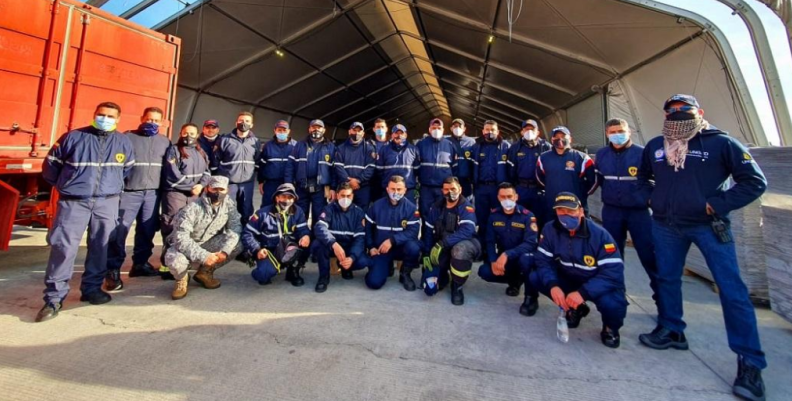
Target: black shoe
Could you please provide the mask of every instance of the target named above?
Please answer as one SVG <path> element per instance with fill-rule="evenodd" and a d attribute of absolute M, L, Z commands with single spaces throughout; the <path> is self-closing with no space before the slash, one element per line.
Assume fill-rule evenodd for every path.
<path fill-rule="evenodd" d="M 669 348 L 673 348 L 681 350 L 687 350 L 689 346 L 684 333 L 678 332 L 674 332 L 662 326 L 659 326 L 649 334 L 640 334 L 639 339 L 642 344 L 653 349 L 664 350 Z"/>
<path fill-rule="evenodd" d="M 617 349 L 620 345 L 620 336 L 618 331 L 613 331 L 609 328 L 603 324 L 603 328 L 601 332 L 601 340 L 603 344 L 607 347 Z"/>
<path fill-rule="evenodd" d="M 88 302 L 93 305 L 99 305 L 107 303 L 111 301 L 112 297 L 104 291 L 100 290 L 96 290 L 96 291 L 86 294 L 81 295 L 80 300 L 82 302 Z"/>
<path fill-rule="evenodd" d="M 318 293 L 322 293 L 326 291 L 329 283 L 329 276 L 320 276 L 315 287 L 315 291 Z"/>
<path fill-rule="evenodd" d="M 765 388 L 760 369 L 748 364 L 740 357 L 738 360 L 738 373 L 733 385 L 733 394 L 743 399 L 754 401 L 765 401 Z"/>
<path fill-rule="evenodd" d="M 106 291 L 118 291 L 123 289 L 123 283 L 121 279 L 121 275 L 120 270 L 107 270 L 104 281 L 104 287 Z"/>
<path fill-rule="evenodd" d="M 451 301 L 453 305 L 459 306 L 464 304 L 464 294 L 462 290 L 462 286 L 461 286 L 454 282 L 451 282 Z"/>
<path fill-rule="evenodd" d="M 395 268 L 393 264 L 391 263 L 388 270 L 388 277 L 392 277 L 395 273 Z"/>
<path fill-rule="evenodd" d="M 269 279 L 265 281 L 258 281 L 259 285 L 266 286 L 264 285 L 268 285 L 272 283 L 271 279 Z"/>
<path fill-rule="evenodd" d="M 354 277 L 353 271 L 350 269 L 343 269 L 342 267 L 341 271 L 341 275 L 342 279 L 347 280 L 352 280 Z"/>
<path fill-rule="evenodd" d="M 297 266 L 295 267 L 287 267 L 287 270 L 285 280 L 291 283 L 293 286 L 298 287 L 304 285 L 304 279 L 300 275 L 299 271 L 300 271 L 301 266 Z"/>
<path fill-rule="evenodd" d="M 129 277 L 151 277 L 160 275 L 160 272 L 147 262 L 143 264 L 133 265 L 129 272 Z"/>
<path fill-rule="evenodd" d="M 518 286 L 509 285 L 504 293 L 508 296 L 513 297 L 519 296 L 520 292 L 520 288 L 519 284 Z"/>
<path fill-rule="evenodd" d="M 520 307 L 519 312 L 521 315 L 528 316 L 534 316 L 538 309 L 538 296 L 532 296 L 526 295 L 523 303 Z"/>
<path fill-rule="evenodd" d="M 412 278 L 411 279 L 410 272 L 401 271 L 399 278 L 399 282 L 403 285 L 404 289 L 408 291 L 415 291 L 416 289 L 416 285 Z"/>
<path fill-rule="evenodd" d="M 175 280 L 175 277 L 168 271 L 169 272 L 164 272 L 160 273 L 160 278 L 165 281 Z"/>
<path fill-rule="evenodd" d="M 57 317 L 59 311 L 62 307 L 62 303 L 52 304 L 48 303 L 39 311 L 35 319 L 35 322 L 42 322 L 53 319 L 53 318 Z"/>
<path fill-rule="evenodd" d="M 577 309 L 568 309 L 566 316 L 567 320 L 569 329 L 573 329 L 578 327 L 582 318 L 586 317 L 590 313 L 590 309 L 586 303 L 582 303 L 584 304 L 579 305 Z"/>

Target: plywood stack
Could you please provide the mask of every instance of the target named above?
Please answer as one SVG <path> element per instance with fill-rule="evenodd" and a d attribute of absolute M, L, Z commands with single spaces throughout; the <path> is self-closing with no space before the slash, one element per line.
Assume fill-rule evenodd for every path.
<path fill-rule="evenodd" d="M 792 179 L 788 176 L 792 170 L 792 147 L 774 148 L 752 149 L 752 154 L 762 168 L 768 180 L 769 186 L 768 190 L 763 197 L 762 207 L 763 215 L 763 227 L 769 288 L 769 295 L 772 309 L 787 320 L 792 322 L 792 252 L 790 248 L 792 244 Z"/>

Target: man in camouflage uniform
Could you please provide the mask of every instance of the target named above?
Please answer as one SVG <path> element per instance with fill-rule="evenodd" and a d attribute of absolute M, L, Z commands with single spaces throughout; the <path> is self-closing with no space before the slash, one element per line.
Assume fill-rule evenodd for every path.
<path fill-rule="evenodd" d="M 241 252 L 240 235 L 242 231 L 241 218 L 234 201 L 227 197 L 228 189 L 228 178 L 223 176 L 212 176 L 205 193 L 182 209 L 176 218 L 175 231 L 167 239 L 170 245 L 165 255 L 165 262 L 176 279 L 175 287 L 171 296 L 175 300 L 184 298 L 187 293 L 189 277 L 188 269 L 192 263 L 200 263 L 199 268 L 193 279 L 207 289 L 214 289 L 220 287 L 220 281 L 213 277 L 214 271 L 232 260 Z"/>

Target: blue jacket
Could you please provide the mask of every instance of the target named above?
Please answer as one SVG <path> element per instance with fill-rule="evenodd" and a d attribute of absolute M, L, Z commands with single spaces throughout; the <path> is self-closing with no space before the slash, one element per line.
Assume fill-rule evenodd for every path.
<path fill-rule="evenodd" d="M 230 182 L 236 184 L 249 182 L 255 178 L 255 173 L 258 168 L 257 162 L 261 146 L 259 140 L 253 132 L 249 132 L 248 136 L 244 138 L 240 138 L 237 134 L 236 128 L 230 133 L 223 135 L 216 140 L 212 155 L 213 159 L 210 166 L 217 169 L 213 171 L 216 175 L 220 175 L 228 177 Z"/>
<path fill-rule="evenodd" d="M 551 149 L 551 145 L 541 138 L 536 140 L 532 145 L 524 140 L 521 140 L 509 148 L 507 160 L 509 168 L 509 178 L 514 185 L 533 186 L 539 185 L 536 179 L 536 169 L 540 155 L 545 152 Z"/>
<path fill-rule="evenodd" d="M 540 155 L 536 173 L 537 179 L 540 185 L 544 186 L 547 202 L 553 203 L 558 193 L 563 192 L 570 192 L 576 195 L 587 208 L 587 197 L 596 190 L 596 174 L 593 160 L 585 153 L 572 149 L 567 149 L 561 156 L 552 149 Z"/>
<path fill-rule="evenodd" d="M 169 148 L 166 154 L 166 161 L 164 169 L 164 178 L 165 182 L 164 189 L 167 191 L 180 191 L 184 192 L 191 191 L 193 186 L 200 184 L 204 187 L 209 183 L 210 175 L 207 158 L 198 152 L 198 148 L 184 148 L 188 158 L 184 159 L 179 151 L 178 147 L 174 145 Z"/>
<path fill-rule="evenodd" d="M 129 191 L 154 190 L 160 189 L 163 166 L 163 162 L 165 158 L 165 154 L 171 144 L 167 137 L 161 135 L 147 136 L 137 131 L 130 131 L 125 134 L 132 144 L 135 156 L 135 163 L 125 180 L 125 186 L 124 190 Z"/>
<path fill-rule="evenodd" d="M 310 234 L 307 224 L 306 218 L 302 210 L 295 205 L 291 206 L 285 215 L 277 211 L 277 205 L 269 205 L 260 209 L 252 216 L 242 232 L 242 240 L 244 249 L 254 256 L 260 249 L 265 248 L 272 250 L 276 248 L 282 236 L 290 236 L 295 242 L 304 236 Z M 283 229 L 285 224 L 286 230 Z"/>
<path fill-rule="evenodd" d="M 333 158 L 336 150 L 335 146 L 331 141 L 324 139 L 320 142 L 316 143 L 309 138 L 294 145 L 291 155 L 288 156 L 290 162 L 286 165 L 284 182 L 293 183 L 296 188 L 307 188 L 309 180 L 315 180 L 318 186 L 334 185 L 333 174 Z"/>
<path fill-rule="evenodd" d="M 656 183 L 651 196 L 651 206 L 655 220 L 685 224 L 709 224 L 713 219 L 706 214 L 706 203 L 710 205 L 721 218 L 727 219 L 730 212 L 748 205 L 764 193 L 767 187 L 767 182 L 761 170 L 745 147 L 726 133 L 712 126 L 690 139 L 688 144 L 689 148 L 684 167 L 677 172 L 667 163 L 663 149 L 664 143 L 663 137 L 657 137 L 651 140 L 644 149 L 642 163 L 638 173 L 640 188 L 650 187 L 651 179 Z M 728 181 L 730 175 L 734 182 L 735 186 L 729 187 Z"/>
<path fill-rule="evenodd" d="M 391 142 L 386 146 L 382 147 L 378 155 L 376 168 L 379 173 L 382 188 L 386 188 L 391 177 L 395 175 L 401 175 L 405 180 L 405 184 L 408 190 L 416 187 L 416 174 L 420 167 L 420 157 L 417 149 L 414 145 L 407 143 L 404 146 L 398 147 Z"/>
<path fill-rule="evenodd" d="M 639 189 L 637 176 L 643 155 L 643 147 L 631 142 L 624 147 L 618 150 L 609 145 L 600 149 L 597 153 L 595 159 L 598 182 L 601 187 L 601 197 L 604 204 L 616 207 L 636 209 L 647 209 L 652 190 L 653 182 Z"/>
<path fill-rule="evenodd" d="M 216 136 L 214 140 L 208 140 L 205 136 L 201 135 L 198 140 L 198 143 L 210 163 L 214 160 L 213 154 L 215 145 L 219 139 L 220 135 Z M 218 168 L 216 167 L 210 167 L 210 171 L 213 176 Z"/>
<path fill-rule="evenodd" d="M 585 300 L 596 300 L 601 296 L 612 291 L 625 289 L 623 260 L 613 239 L 606 230 L 586 217 L 574 237 L 556 220 L 544 226 L 535 258 L 537 271 L 544 287 L 548 290 L 558 285 L 559 279 L 582 286 L 577 290 Z"/>
<path fill-rule="evenodd" d="M 101 198 L 119 195 L 123 190 L 125 177 L 131 170 L 136 161 L 132 144 L 127 136 L 116 131 L 106 133 L 90 126 L 73 130 L 60 137 L 51 149 L 43 163 L 42 177 L 60 192 L 61 197 L 83 199 L 95 197 Z"/>
<path fill-rule="evenodd" d="M 536 218 L 532 212 L 518 205 L 512 214 L 507 215 L 499 205 L 490 215 L 486 235 L 486 245 L 490 264 L 499 258 L 500 253 L 505 253 L 510 261 L 517 260 L 524 254 L 533 254 L 537 247 L 538 228 Z"/>
<path fill-rule="evenodd" d="M 444 180 L 448 177 L 456 174 L 457 170 L 457 151 L 455 146 L 449 139 L 443 138 L 438 141 L 430 137 L 426 137 L 419 141 L 416 146 L 420 159 L 419 180 L 422 186 L 432 186 L 437 187 L 442 186 Z"/>
<path fill-rule="evenodd" d="M 472 148 L 475 144 L 475 139 L 472 138 L 465 135 L 459 138 L 452 135 L 448 138 L 455 147 L 457 155 L 457 169 L 456 176 L 462 181 L 469 181 L 473 175 L 473 168 L 471 160 L 471 152 Z"/>
<path fill-rule="evenodd" d="M 387 239 L 391 239 L 392 245 L 399 246 L 409 241 L 418 241 L 418 236 L 420 229 L 420 215 L 415 204 L 404 197 L 395 205 L 391 204 L 390 200 L 387 196 L 374 202 L 370 207 L 365 217 L 367 221 L 366 228 L 366 245 L 367 249 L 378 247 Z"/>
<path fill-rule="evenodd" d="M 339 206 L 338 202 L 334 201 L 326 206 L 319 216 L 316 224 L 314 224 L 314 232 L 316 239 L 326 248 L 331 249 L 334 243 L 339 243 L 345 251 L 356 259 L 365 254 L 365 212 L 359 207 L 353 204 L 345 211 Z"/>
<path fill-rule="evenodd" d="M 281 143 L 274 139 L 266 142 L 262 147 L 258 160 L 258 181 L 262 183 L 266 181 L 274 181 L 285 182 L 284 179 L 287 168 L 293 161 L 289 158 L 298 142 L 290 138 L 285 142 Z"/>
<path fill-rule="evenodd" d="M 495 182 L 495 185 L 508 181 L 508 157 L 509 143 L 501 138 L 491 143 L 479 137 L 471 150 L 471 154 L 473 167 L 473 185 L 477 184 L 481 185 L 487 182 Z"/>
<path fill-rule="evenodd" d="M 354 144 L 348 139 L 343 143 L 337 147 L 334 160 L 335 174 L 335 186 L 344 182 L 349 182 L 349 178 L 357 178 L 360 182 L 361 186 L 366 186 L 374 174 L 377 156 L 376 147 L 367 141 L 362 141 L 358 144 Z"/>
<path fill-rule="evenodd" d="M 446 201 L 444 198 L 433 204 L 428 213 L 424 218 L 424 223 L 427 228 L 422 236 L 424 252 L 429 252 L 434 245 L 438 242 L 442 242 L 443 247 L 449 249 L 462 241 L 474 238 L 476 231 L 476 226 L 477 222 L 474 206 L 465 198 L 461 196 L 459 201 L 455 207 L 450 209 L 446 207 Z M 444 229 L 444 222 L 447 217 L 456 220 L 452 231 L 443 233 Z M 448 213 L 452 213 L 456 216 L 447 216 Z"/>

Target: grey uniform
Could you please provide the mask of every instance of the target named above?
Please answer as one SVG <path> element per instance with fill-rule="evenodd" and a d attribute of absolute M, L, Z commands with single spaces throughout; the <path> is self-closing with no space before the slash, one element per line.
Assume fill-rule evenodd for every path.
<path fill-rule="evenodd" d="M 205 195 L 188 204 L 177 216 L 175 224 L 176 230 L 167 238 L 170 245 L 165 255 L 165 261 L 174 277 L 178 280 L 184 277 L 193 262 L 202 263 L 212 253 L 223 251 L 228 255 L 226 262 L 214 266 L 218 268 L 232 260 L 241 252 L 240 236 L 242 231 L 241 218 L 234 201 L 227 197 L 215 212 Z"/>

